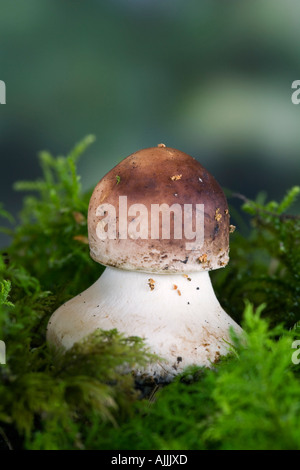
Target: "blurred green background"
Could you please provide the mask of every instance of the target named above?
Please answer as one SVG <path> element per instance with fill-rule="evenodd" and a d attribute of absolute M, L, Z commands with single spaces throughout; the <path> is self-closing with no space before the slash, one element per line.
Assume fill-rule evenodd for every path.
<path fill-rule="evenodd" d="M 0 79 L 5 81 L 7 89 L 7 105 L 0 105 L 0 198 L 6 209 L 16 214 L 20 210 L 23 195 L 12 190 L 12 184 L 17 180 L 36 179 L 40 174 L 37 153 L 45 148 L 55 154 L 64 154 L 86 134 L 94 134 L 98 139 L 81 160 L 79 167 L 84 190 L 94 186 L 103 175 L 123 158 L 136 150 L 163 142 L 194 156 L 214 175 L 222 186 L 252 197 L 264 189 L 270 198 L 281 198 L 289 187 L 300 183 L 300 107 L 291 103 L 291 83 L 300 77 L 300 3 L 296 0 L 258 0 L 244 1 L 200 0 L 34 0 L 18 1 L 0 0 Z M 2 245 L 9 242 L 4 234 L 0 240 Z"/>

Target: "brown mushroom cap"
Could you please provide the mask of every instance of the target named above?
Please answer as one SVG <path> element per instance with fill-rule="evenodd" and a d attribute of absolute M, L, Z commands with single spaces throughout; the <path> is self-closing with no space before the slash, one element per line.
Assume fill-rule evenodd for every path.
<path fill-rule="evenodd" d="M 90 254 L 93 259 L 101 264 L 127 270 L 164 273 L 186 273 L 198 271 L 217 269 L 224 266 L 228 263 L 229 241 L 229 216 L 226 198 L 220 186 L 211 174 L 194 158 L 178 150 L 160 145 L 156 147 L 140 150 L 127 157 L 104 176 L 96 186 L 90 200 L 88 218 L 88 223 Z M 161 216 L 159 239 L 152 239 L 150 229 L 151 223 L 150 216 L 152 204 L 179 204 L 184 211 L 184 204 L 192 204 L 193 210 L 193 229 L 195 229 L 196 204 L 204 204 L 204 242 L 201 249 L 189 250 L 185 246 L 192 241 L 184 237 L 184 227 L 182 227 L 182 239 L 175 239 L 173 223 L 171 215 L 171 222 L 170 239 L 161 239 Z M 149 229 L 148 238 L 124 239 L 119 238 L 119 196 L 127 196 L 127 204 L 128 208 L 133 204 L 142 204 L 147 208 L 149 215 Z M 97 225 L 104 217 L 95 214 L 98 206 L 103 204 L 110 204 L 115 208 L 117 217 L 116 224 L 116 239 L 99 239 L 96 232 Z M 128 224 L 133 217 L 128 217 Z"/>

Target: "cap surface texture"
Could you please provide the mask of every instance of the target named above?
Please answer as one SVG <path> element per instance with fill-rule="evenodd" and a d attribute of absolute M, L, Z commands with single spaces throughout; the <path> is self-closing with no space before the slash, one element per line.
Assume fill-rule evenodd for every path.
<path fill-rule="evenodd" d="M 101 264 L 127 270 L 164 273 L 187 273 L 221 268 L 228 263 L 229 241 L 229 215 L 226 197 L 217 181 L 196 159 L 176 149 L 160 146 L 137 151 L 123 160 L 103 177 L 94 189 L 89 205 L 88 222 L 90 253 L 92 258 Z M 142 206 L 132 206 L 136 204 L 143 205 L 148 215 L 142 238 L 130 235 L 130 230 L 124 233 L 124 209 L 128 210 L 126 229 L 136 222 L 135 230 L 140 228 L 138 223 L 141 219 L 141 213 L 137 210 Z M 115 238 L 108 236 L 99 238 L 99 224 L 108 227 L 109 215 L 109 207 L 115 208 L 109 216 L 115 215 Z M 204 236 L 201 243 L 194 243 L 197 237 L 192 240 L 191 235 L 197 232 L 197 211 L 200 219 L 200 207 L 204 207 Z M 169 237 L 163 237 L 162 225 L 167 223 L 168 214 L 170 223 Z M 164 218 L 161 213 L 157 216 L 157 209 L 163 207 L 168 208 Z M 154 224 L 159 231 L 159 236 L 153 230 Z M 181 212 L 182 218 L 178 218 Z M 168 228 L 168 224 L 163 226 Z"/>

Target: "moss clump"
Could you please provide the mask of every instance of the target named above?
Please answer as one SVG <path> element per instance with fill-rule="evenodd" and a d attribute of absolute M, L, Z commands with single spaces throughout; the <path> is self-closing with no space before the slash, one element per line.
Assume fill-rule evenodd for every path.
<path fill-rule="evenodd" d="M 173 383 L 157 391 L 154 402 L 150 403 L 139 403 L 138 413 L 131 421 L 122 421 L 118 428 L 108 427 L 104 422 L 102 434 L 106 437 L 93 441 L 88 441 L 91 447 L 96 448 L 101 446 L 108 449 L 126 449 L 129 442 L 134 449 L 237 449 L 300 449 L 300 430 L 298 425 L 300 417 L 300 407 L 299 396 L 300 390 L 299 371 L 291 360 L 293 350 L 291 346 L 294 338 L 299 336 L 299 332 L 286 332 L 281 325 L 271 330 L 266 319 L 261 319 L 262 307 L 256 310 L 248 303 L 245 308 L 243 326 L 246 332 L 246 341 L 244 345 L 234 338 L 232 356 L 224 359 L 212 369 L 200 369 L 188 370 Z"/>
<path fill-rule="evenodd" d="M 300 216 L 296 214 L 287 214 L 286 212 L 295 202 L 300 193 L 300 186 L 295 186 L 288 191 L 286 195 L 280 203 L 273 201 L 262 204 L 263 195 L 258 195 L 257 201 L 252 201 L 239 194 L 228 192 L 228 197 L 230 202 L 237 198 L 242 200 L 242 212 L 237 213 L 232 206 L 230 212 L 234 215 L 235 223 L 239 228 L 231 235 L 230 252 L 230 262 L 226 269 L 213 272 L 212 275 L 219 299 L 224 307 L 239 323 L 242 319 L 243 306 L 246 299 L 250 299 L 254 305 L 267 304 L 263 315 L 269 318 L 271 325 L 275 325 L 281 322 L 289 329 L 300 320 Z M 246 236 L 241 233 L 239 226 L 244 227 Z M 248 213 L 248 219 L 244 219 Z"/>
<path fill-rule="evenodd" d="M 139 392 L 132 374 L 125 371 L 152 359 L 139 338 L 125 338 L 116 331 L 97 331 L 66 353 L 50 351 L 45 341 L 46 325 L 51 314 L 58 306 L 90 285 L 99 277 L 102 268 L 91 260 L 88 254 L 86 217 L 90 192 L 82 194 L 75 161 L 94 139 L 88 136 L 73 149 L 68 156 L 55 158 L 45 151 L 40 154 L 43 175 L 39 181 L 16 183 L 15 189 L 28 191 L 19 222 L 11 229 L 3 229 L 11 235 L 12 243 L 0 255 L 0 339 L 6 342 L 6 364 L 0 365 L 0 448 L 33 449 L 300 449 L 300 433 L 298 424 L 300 417 L 300 365 L 292 363 L 293 341 L 299 337 L 299 329 L 293 326 L 299 321 L 300 225 L 299 216 L 286 213 L 300 191 L 298 187 L 291 189 L 281 203 L 250 201 L 242 195 L 243 205 L 233 220 L 238 229 L 231 236 L 231 261 L 227 268 L 213 273 L 213 282 L 221 303 L 232 317 L 243 324 L 246 334 L 244 343 L 232 337 L 232 354 L 215 365 L 213 369 L 189 369 L 172 383 L 164 387 L 153 385 L 152 392 L 146 397 Z M 246 235 L 241 235 L 239 217 L 248 213 Z M 14 224 L 11 216 L 1 207 L 0 214 Z"/>

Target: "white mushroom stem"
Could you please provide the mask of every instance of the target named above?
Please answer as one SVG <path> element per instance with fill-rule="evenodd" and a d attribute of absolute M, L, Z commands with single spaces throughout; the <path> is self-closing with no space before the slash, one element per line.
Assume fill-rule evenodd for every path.
<path fill-rule="evenodd" d="M 161 357 L 159 361 L 150 364 L 146 370 L 138 371 L 152 376 L 169 378 L 181 371 L 189 365 L 210 366 L 221 356 L 228 354 L 228 344 L 231 340 L 229 331 L 231 326 L 239 334 L 242 330 L 221 307 L 216 297 L 207 271 L 187 275 L 177 274 L 156 274 L 128 271 L 107 267 L 99 279 L 89 288 L 60 307 L 52 316 L 49 322 L 47 336 L 48 341 L 60 347 L 70 348 L 73 344 L 97 329 L 109 330 L 115 328 L 126 336 L 138 336 L 144 338 L 151 351 Z"/>

